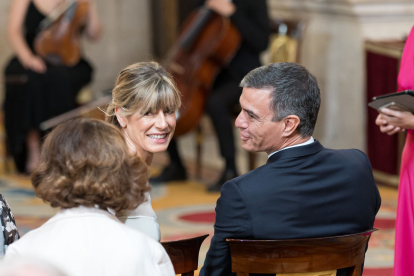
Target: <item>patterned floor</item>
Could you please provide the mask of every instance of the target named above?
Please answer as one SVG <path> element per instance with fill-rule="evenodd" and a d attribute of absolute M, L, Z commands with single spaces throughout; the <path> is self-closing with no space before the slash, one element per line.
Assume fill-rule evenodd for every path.
<path fill-rule="evenodd" d="M 205 192 L 205 183 L 195 180 L 190 180 L 185 182 L 172 182 L 165 185 L 154 186 L 151 192 L 154 210 L 156 211 L 161 228 L 162 237 L 163 241 L 187 238 L 205 234 L 211 234 L 202 245 L 200 253 L 200 266 L 203 262 L 213 233 L 214 214 L 215 203 L 219 194 L 209 194 Z M 375 227 L 380 228 L 378 232 L 374 233 L 370 241 L 369 248 L 367 253 L 364 274 L 366 276 L 392 276 L 395 216 L 397 195 L 395 188 L 379 187 L 383 201 L 382 206 L 376 220 Z M 28 178 L 20 176 L 2 174 L 0 178 L 0 192 L 5 196 L 15 215 L 18 228 L 23 235 L 28 231 L 39 226 L 52 216 L 56 211 L 35 197 Z M 203 175 L 207 177 L 201 180 L 208 183 L 207 179 L 215 177 L 214 171 L 209 172 L 205 170 Z M 153 173 L 157 173 L 160 163 L 156 163 Z"/>

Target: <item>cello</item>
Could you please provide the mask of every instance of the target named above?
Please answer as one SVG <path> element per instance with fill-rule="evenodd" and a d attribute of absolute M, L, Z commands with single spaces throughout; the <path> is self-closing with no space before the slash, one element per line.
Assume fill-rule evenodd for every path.
<path fill-rule="evenodd" d="M 182 30 L 177 40 L 168 53 L 164 67 L 171 73 L 175 80 L 179 91 L 181 92 L 182 106 L 178 112 L 176 129 L 174 136 L 179 136 L 187 133 L 196 127 L 204 113 L 206 99 L 217 75 L 231 60 L 236 53 L 241 43 L 241 36 L 235 26 L 228 19 L 205 7 L 201 7 L 191 14 L 184 23 Z"/>
<path fill-rule="evenodd" d="M 66 7 L 62 12 L 57 11 L 59 15 L 54 15 L 53 11 L 51 17 L 47 17 L 41 22 L 40 31 L 35 40 L 34 45 L 35 52 L 46 61 L 53 65 L 58 65 L 73 66 L 77 64 L 81 58 L 80 39 L 80 31 L 86 22 L 88 14 L 88 4 L 85 2 L 79 2 L 72 0 L 65 3 Z M 61 9 L 61 6 L 56 9 Z"/>

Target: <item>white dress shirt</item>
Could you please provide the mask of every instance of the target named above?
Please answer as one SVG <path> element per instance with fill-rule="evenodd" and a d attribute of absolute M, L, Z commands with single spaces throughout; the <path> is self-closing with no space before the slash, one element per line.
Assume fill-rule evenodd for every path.
<path fill-rule="evenodd" d="M 161 244 L 138 231 L 122 223 L 114 216 L 108 212 L 100 209 L 80 206 L 80 207 L 60 210 L 57 214 L 40 227 L 29 232 L 18 241 L 10 245 L 6 251 L 5 260 L 18 256 L 33 257 L 47 262 L 55 266 L 69 276 L 83 276 L 97 275 L 108 276 L 117 275 L 121 276 L 140 275 L 149 275 L 171 276 L 175 275 L 171 261 Z"/>
<path fill-rule="evenodd" d="M 279 150 L 271 153 L 272 154 L 269 154 L 268 158 L 270 158 L 270 157 L 278 152 L 291 148 L 303 146 L 313 143 L 315 141 L 313 137 L 311 136 L 309 140 L 303 143 L 299 144 L 286 147 Z"/>

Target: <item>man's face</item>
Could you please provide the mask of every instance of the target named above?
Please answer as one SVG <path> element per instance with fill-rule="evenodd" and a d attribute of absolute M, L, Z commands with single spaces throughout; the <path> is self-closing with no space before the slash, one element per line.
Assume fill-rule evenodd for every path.
<path fill-rule="evenodd" d="M 239 128 L 240 135 L 242 142 L 242 147 L 248 151 L 260 152 L 263 151 L 269 154 L 279 149 L 283 144 L 284 138 L 282 137 L 284 128 L 285 127 L 284 120 L 277 122 L 272 121 L 274 114 L 270 108 L 271 98 L 270 90 L 264 89 L 244 88 L 240 98 L 240 102 L 242 109 L 236 120 L 235 126 Z"/>

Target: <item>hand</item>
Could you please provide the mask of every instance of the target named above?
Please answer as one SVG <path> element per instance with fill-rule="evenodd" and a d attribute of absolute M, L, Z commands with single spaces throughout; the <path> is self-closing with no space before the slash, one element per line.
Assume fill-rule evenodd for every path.
<path fill-rule="evenodd" d="M 380 110 L 382 120 L 386 121 L 388 125 L 393 125 L 402 129 L 414 129 L 414 116 L 411 112 L 405 111 L 399 111 L 393 110 L 386 108 L 384 108 Z"/>
<path fill-rule="evenodd" d="M 236 11 L 236 7 L 233 3 L 226 0 L 207 0 L 206 5 L 207 7 L 221 15 L 225 17 L 230 17 Z"/>
<path fill-rule="evenodd" d="M 386 108 L 384 108 L 379 111 L 381 112 L 378 116 L 376 120 L 376 124 L 380 126 L 380 131 L 389 135 L 391 135 L 401 131 L 405 131 L 407 129 L 414 129 L 414 116 L 411 112 L 401 111 L 397 111 Z"/>
<path fill-rule="evenodd" d="M 398 132 L 406 131 L 404 130 L 406 129 L 402 129 L 393 125 L 389 125 L 386 120 L 383 119 L 383 115 L 381 114 L 379 114 L 375 122 L 379 127 L 380 125 L 380 131 L 389 135 L 392 135 Z"/>
<path fill-rule="evenodd" d="M 45 62 L 38 56 L 31 56 L 27 58 L 25 58 L 22 62 L 22 64 L 25 68 L 41 74 L 45 73 L 47 68 Z"/>

